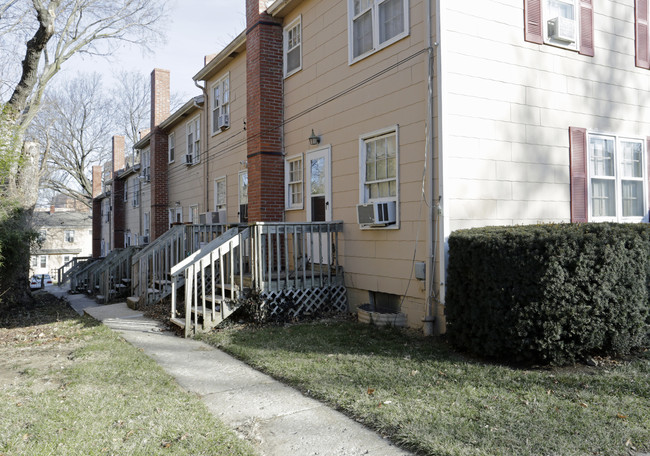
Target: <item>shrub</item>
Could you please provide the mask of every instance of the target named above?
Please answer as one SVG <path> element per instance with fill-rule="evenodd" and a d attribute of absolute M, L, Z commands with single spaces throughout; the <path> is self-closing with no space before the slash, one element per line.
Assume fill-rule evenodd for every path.
<path fill-rule="evenodd" d="M 625 354 L 647 342 L 649 318 L 650 262 L 650 227 L 646 224 L 570 224 L 480 228 L 453 232 L 449 239 L 449 265 L 447 285 L 447 322 L 449 339 L 455 345 L 479 355 L 517 361 L 529 361 L 566 364 L 594 354 Z"/>

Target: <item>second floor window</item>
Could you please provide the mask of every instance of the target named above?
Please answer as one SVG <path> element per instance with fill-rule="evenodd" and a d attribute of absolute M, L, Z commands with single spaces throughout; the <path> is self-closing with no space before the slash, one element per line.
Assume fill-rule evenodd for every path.
<path fill-rule="evenodd" d="M 74 242 L 74 230 L 66 230 L 64 234 L 66 243 L 67 242 L 72 243 Z"/>
<path fill-rule="evenodd" d="M 352 62 L 365 55 L 382 48 L 408 35 L 408 18 L 409 0 L 348 0 L 349 16 L 350 61 Z"/>
<path fill-rule="evenodd" d="M 284 73 L 286 77 L 300 70 L 302 66 L 302 56 L 301 45 L 302 41 L 301 18 L 299 17 L 284 29 Z"/>
<path fill-rule="evenodd" d="M 174 162 L 175 158 L 175 135 L 176 134 L 172 133 L 168 135 L 168 161 L 169 163 Z"/>
<path fill-rule="evenodd" d="M 187 138 L 187 152 L 186 156 L 185 163 L 189 165 L 190 164 L 198 163 L 200 155 L 200 117 L 198 116 L 188 122 L 186 126 Z"/>
<path fill-rule="evenodd" d="M 220 132 L 228 128 L 230 124 L 230 101 L 229 74 L 217 81 L 212 87 L 212 133 L 215 134 Z"/>

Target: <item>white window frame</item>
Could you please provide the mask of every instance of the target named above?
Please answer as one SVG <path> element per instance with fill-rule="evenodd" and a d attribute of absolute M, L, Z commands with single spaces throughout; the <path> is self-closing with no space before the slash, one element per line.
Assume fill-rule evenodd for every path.
<path fill-rule="evenodd" d="M 646 149 L 646 139 L 637 137 L 603 133 L 587 132 L 587 150 L 586 154 L 588 183 L 587 188 L 588 212 L 588 220 L 591 222 L 608 222 L 633 223 L 647 221 L 648 210 L 650 205 L 648 201 L 648 173 L 647 168 L 648 152 Z M 614 177 L 595 175 L 592 164 L 593 153 L 591 143 L 593 138 L 612 140 L 614 145 Z M 615 216 L 594 216 L 592 179 L 606 180 L 610 180 L 614 182 L 615 201 Z M 642 183 L 643 209 L 640 216 L 623 216 L 623 208 L 622 181 L 637 181 Z M 622 170 L 622 142 L 640 143 L 641 147 L 641 161 L 640 165 L 641 173 L 641 177 L 624 177 Z"/>
<path fill-rule="evenodd" d="M 186 132 L 187 148 L 186 155 L 192 155 L 192 160 L 191 164 L 185 161 L 186 164 L 194 165 L 200 163 L 200 148 L 201 144 L 200 121 L 200 115 L 198 115 L 186 123 Z"/>
<path fill-rule="evenodd" d="M 192 224 L 198 224 L 199 222 L 199 208 L 198 204 L 194 204 L 196 205 L 190 205 L 189 208 L 188 217 L 188 221 Z"/>
<path fill-rule="evenodd" d="M 221 210 L 227 210 L 227 181 L 226 176 L 222 176 L 215 179 L 214 182 L 214 207 L 217 212 Z M 221 183 L 223 186 L 223 190 L 222 197 L 220 197 L 219 190 L 219 186 Z"/>
<path fill-rule="evenodd" d="M 212 84 L 210 92 L 211 106 L 211 125 L 212 135 L 220 134 L 223 130 L 219 127 L 218 122 L 219 117 L 226 115 L 230 118 L 230 88 L 229 73 L 226 74 L 213 84 Z M 219 89 L 218 96 L 215 96 L 215 89 Z M 227 124 L 230 125 L 230 119 Z M 230 127 L 224 127 L 224 130 Z"/>
<path fill-rule="evenodd" d="M 31 267 L 34 268 L 38 267 L 39 257 L 38 255 L 33 255 L 31 258 Z"/>
<path fill-rule="evenodd" d="M 249 203 L 248 196 L 249 183 L 248 178 L 248 172 L 249 171 L 245 170 L 238 173 L 238 180 L 237 184 L 238 188 L 238 219 L 241 223 L 242 221 L 241 206 L 245 204 L 248 206 Z M 244 175 L 246 178 L 246 184 L 245 195 L 243 194 L 242 179 Z M 248 213 L 246 217 L 248 219 Z"/>
<path fill-rule="evenodd" d="M 140 201 L 140 180 L 138 179 L 131 179 L 133 182 L 133 191 L 132 206 L 135 208 L 139 207 Z"/>
<path fill-rule="evenodd" d="M 283 31 L 283 42 L 284 66 L 283 64 L 285 78 L 294 74 L 302 69 L 302 34 L 301 15 L 300 15 L 286 26 Z M 295 51 L 299 54 L 299 63 L 297 67 L 292 69 L 288 69 L 289 53 Z M 297 40 L 295 38 L 297 34 Z"/>
<path fill-rule="evenodd" d="M 141 174 L 144 178 L 144 182 L 146 183 L 150 182 L 151 175 L 150 174 L 150 159 L 151 157 L 149 148 L 146 149 L 141 152 L 141 168 L 142 170 Z"/>
<path fill-rule="evenodd" d="M 542 0 L 543 35 L 544 43 L 550 45 L 577 51 L 579 50 L 580 26 L 580 6 L 578 0 Z M 572 5 L 573 9 L 574 32 L 575 40 L 572 42 L 568 42 L 552 38 L 549 32 L 550 30 L 549 21 L 557 17 L 556 13 L 551 13 L 552 3 L 562 3 L 568 5 Z"/>
<path fill-rule="evenodd" d="M 128 180 L 126 180 L 125 182 L 124 180 L 123 201 L 124 203 L 128 202 Z"/>
<path fill-rule="evenodd" d="M 175 160 L 175 133 L 173 132 L 168 135 L 168 163 L 173 163 Z"/>
<path fill-rule="evenodd" d="M 74 237 L 75 231 L 73 230 L 65 230 L 64 233 L 65 242 L 74 243 Z"/>
<path fill-rule="evenodd" d="M 183 210 L 182 206 L 174 206 L 176 207 L 171 207 L 168 209 L 168 213 L 169 225 L 171 227 L 173 223 L 183 223 Z"/>
<path fill-rule="evenodd" d="M 143 215 L 143 228 L 144 236 L 149 236 L 150 234 L 150 223 L 151 221 L 150 216 L 150 212 L 145 212 Z"/>
<path fill-rule="evenodd" d="M 47 255 L 40 255 L 40 260 L 39 262 L 40 268 L 47 268 L 48 259 Z"/>
<path fill-rule="evenodd" d="M 355 15 L 355 0 L 348 0 L 348 38 L 349 64 L 352 64 L 402 39 L 410 34 L 410 23 L 409 19 L 410 11 L 410 0 L 402 0 L 403 14 L 404 22 L 403 27 L 403 31 L 390 38 L 380 42 L 379 29 L 379 10 L 381 6 L 392 0 L 360 0 L 368 2 L 368 6 L 359 13 Z M 370 49 L 355 56 L 354 47 L 354 23 L 366 13 L 371 14 L 372 34 L 372 45 Z"/>
<path fill-rule="evenodd" d="M 399 125 L 389 127 L 365 134 L 359 137 L 359 203 L 364 204 L 372 202 L 396 201 L 396 223 L 382 227 L 374 227 L 373 230 L 382 229 L 399 229 L 400 225 L 400 168 L 399 164 L 400 160 L 400 150 Z M 395 196 L 372 198 L 368 197 L 368 191 L 366 185 L 366 142 L 377 140 L 391 135 L 395 136 L 395 183 Z M 383 181 L 389 181 L 394 179 L 388 178 Z"/>
<path fill-rule="evenodd" d="M 291 157 L 287 157 L 285 160 L 285 208 L 288 210 L 300 210 L 304 208 L 304 162 L 302 153 Z M 291 169 L 291 165 L 296 162 L 300 162 L 299 166 L 300 168 L 300 179 L 292 180 Z M 301 197 L 299 203 L 294 203 L 292 197 L 294 188 L 298 188 Z"/>

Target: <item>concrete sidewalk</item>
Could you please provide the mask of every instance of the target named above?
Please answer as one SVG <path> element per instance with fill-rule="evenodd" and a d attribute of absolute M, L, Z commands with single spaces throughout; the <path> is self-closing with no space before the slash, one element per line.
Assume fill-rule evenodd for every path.
<path fill-rule="evenodd" d="M 66 296 L 76 310 L 80 309 L 122 335 L 128 342 L 141 349 L 172 375 L 183 388 L 198 395 L 214 415 L 241 435 L 253 443 L 261 455 L 296 456 L 316 455 L 341 456 L 373 455 L 380 456 L 407 455 L 412 454 L 394 446 L 384 439 L 348 417 L 255 370 L 219 350 L 199 341 L 177 337 L 163 327 L 159 322 L 143 317 L 141 313 L 128 308 L 124 303 L 100 306 L 85 295 L 67 295 L 66 291 L 53 286 L 51 292 L 58 296 Z"/>

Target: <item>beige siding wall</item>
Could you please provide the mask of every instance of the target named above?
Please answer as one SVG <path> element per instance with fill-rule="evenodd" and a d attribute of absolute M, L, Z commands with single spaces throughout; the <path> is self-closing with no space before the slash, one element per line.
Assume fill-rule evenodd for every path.
<path fill-rule="evenodd" d="M 139 192 L 139 181 L 138 174 L 135 174 L 128 177 L 125 181 L 125 186 L 128 186 L 128 200 L 125 204 L 125 231 L 131 234 L 131 245 L 135 245 L 139 242 L 138 238 L 142 235 L 140 222 L 141 216 L 142 201 L 137 207 L 133 207 L 134 192 Z"/>
<path fill-rule="evenodd" d="M 245 171 L 247 158 L 246 143 L 246 132 L 244 128 L 244 124 L 246 117 L 246 53 L 242 52 L 213 77 L 207 81 L 208 99 L 207 108 L 209 123 L 207 161 L 208 165 L 207 192 L 208 198 L 206 207 L 204 198 L 201 212 L 214 211 L 215 207 L 214 180 L 226 176 L 227 219 L 229 223 L 235 223 L 239 221 L 238 187 L 238 175 L 240 171 Z M 212 133 L 212 89 L 213 85 L 227 75 L 229 76 L 230 90 L 229 98 L 230 110 L 230 127 L 222 132 Z"/>
<path fill-rule="evenodd" d="M 419 327 L 425 312 L 424 282 L 410 278 L 413 256 L 418 261 L 426 261 L 426 226 L 427 206 L 421 202 L 425 141 L 427 54 L 421 54 L 378 77 L 290 122 L 285 125 L 285 154 L 289 157 L 309 152 L 308 138 L 312 129 L 321 136 L 321 145 L 331 146 L 332 201 L 332 220 L 344 220 L 344 233 L 339 247 L 351 309 L 368 301 L 368 291 L 382 292 L 406 297 L 402 305 L 410 326 Z M 285 79 L 285 118 L 289 119 L 375 75 L 399 61 L 415 54 L 426 47 L 425 3 L 415 0 L 410 1 L 410 35 L 386 48 L 352 65 L 348 64 L 348 17 L 346 0 L 327 2 L 313 0 L 303 2 L 284 19 L 287 24 L 302 15 L 303 61 L 302 70 Z M 381 229 L 361 230 L 357 222 L 356 205 L 360 203 L 359 136 L 398 125 L 399 141 L 399 229 Z M 306 210 L 292 210 L 285 213 L 288 221 L 306 221 Z"/>
<path fill-rule="evenodd" d="M 203 130 L 205 130 L 205 123 L 204 118 L 199 108 L 195 108 L 175 124 L 169 133 L 174 133 L 175 137 L 175 161 L 169 164 L 168 173 L 168 180 L 169 202 L 170 208 L 175 208 L 179 206 L 175 202 L 179 202 L 183 210 L 183 222 L 189 221 L 189 206 L 199 204 L 199 211 L 202 211 L 203 192 L 204 154 L 202 153 L 200 162 L 189 166 L 185 163 L 185 156 L 187 153 L 187 123 L 199 116 L 200 116 L 202 150 L 204 150 L 205 135 Z"/>
<path fill-rule="evenodd" d="M 595 57 L 588 57 L 566 49 L 524 42 L 524 2 L 520 0 L 484 0 L 471 2 L 443 2 L 445 8 L 442 13 L 444 137 L 446 208 L 449 219 L 446 234 L 458 228 L 488 225 L 570 221 L 569 126 L 583 127 L 589 130 L 644 138 L 650 134 L 650 77 L 648 71 L 635 67 L 634 44 L 634 0 L 594 2 Z"/>

